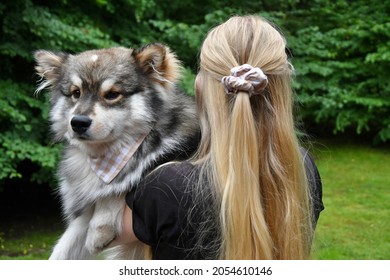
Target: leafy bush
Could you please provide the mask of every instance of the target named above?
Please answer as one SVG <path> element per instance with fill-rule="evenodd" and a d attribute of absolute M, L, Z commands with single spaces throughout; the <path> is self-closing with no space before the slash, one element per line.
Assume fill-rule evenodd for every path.
<path fill-rule="evenodd" d="M 284 30 L 297 74 L 295 87 L 300 104 L 304 122 L 319 127 L 331 127 L 335 133 L 353 129 L 359 134 L 370 135 L 375 143 L 390 141 L 390 89 L 389 80 L 390 42 L 389 1 L 372 0 L 368 5 L 364 0 L 353 1 L 307 0 L 242 1 L 202 0 L 195 1 L 183 0 L 166 1 L 146 0 L 94 0 L 86 1 L 64 0 L 14 0 L 0 4 L 1 29 L 0 34 L 0 88 L 0 120 L 2 124 L 0 132 L 0 181 L 6 178 L 29 177 L 44 184 L 50 181 L 56 164 L 60 147 L 51 144 L 47 120 L 48 105 L 44 95 L 34 97 L 35 78 L 33 72 L 32 52 L 37 49 L 59 50 L 74 53 L 88 49 L 115 46 L 136 47 L 149 42 L 161 42 L 169 45 L 183 62 L 185 69 L 182 87 L 193 95 L 193 82 L 197 67 L 198 50 L 204 37 L 209 29 L 234 14 L 259 14 L 272 20 Z M 32 166 L 26 169 L 20 166 Z"/>
<path fill-rule="evenodd" d="M 47 174 L 51 174 L 56 164 L 58 153 L 58 147 L 51 147 L 47 129 L 48 125 L 47 120 L 47 105 L 45 101 L 29 95 L 31 91 L 31 86 L 19 85 L 9 80 L 4 81 L 0 80 L 0 118 L 2 122 L 0 137 L 0 152 L 3 156 L 0 159 L 0 180 L 6 178 L 20 178 L 22 175 L 18 169 L 19 164 L 25 161 L 29 161 L 31 165 L 36 165 L 41 167 L 39 172 L 40 176 L 36 174 L 32 178 L 40 183 L 50 181 L 52 176 L 47 177 Z"/>
<path fill-rule="evenodd" d="M 352 128 L 359 134 L 370 132 L 374 137 L 375 142 L 384 142 L 390 140 L 390 84 L 388 78 L 390 74 L 390 40 L 389 2 L 371 1 L 369 5 L 361 1 L 318 1 L 310 9 L 294 13 L 295 18 L 290 21 L 302 21 L 307 26 L 302 26 L 289 34 L 289 40 L 294 57 L 294 64 L 297 70 L 297 78 L 296 89 L 303 107 L 304 119 L 313 119 L 320 125 L 332 126 L 335 133 Z"/>

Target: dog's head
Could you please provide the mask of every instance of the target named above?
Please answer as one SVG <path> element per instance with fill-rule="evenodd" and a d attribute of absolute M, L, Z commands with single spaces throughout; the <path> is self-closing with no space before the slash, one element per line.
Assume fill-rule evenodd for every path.
<path fill-rule="evenodd" d="M 123 139 L 123 133 L 141 133 L 149 129 L 157 117 L 156 114 L 165 101 L 174 89 L 174 84 L 179 77 L 180 64 L 173 53 L 166 46 L 159 44 L 150 44 L 136 50 L 119 47 L 108 49 L 86 51 L 76 55 L 39 50 L 33 53 L 37 63 L 36 70 L 41 79 L 37 92 L 49 86 L 51 98 L 51 108 L 50 117 L 55 141 L 67 140 L 72 143 L 82 145 L 110 144 L 119 138 Z"/>

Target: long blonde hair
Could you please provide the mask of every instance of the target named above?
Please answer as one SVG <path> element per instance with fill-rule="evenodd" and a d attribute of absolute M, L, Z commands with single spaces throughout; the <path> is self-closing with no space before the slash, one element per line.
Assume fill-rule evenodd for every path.
<path fill-rule="evenodd" d="M 221 259 L 304 259 L 309 257 L 312 234 L 311 215 L 308 185 L 293 121 L 291 78 L 293 70 L 285 52 L 286 42 L 280 32 L 264 19 L 256 16 L 235 16 L 210 31 L 203 43 L 200 55 L 200 68 L 196 82 L 196 96 L 202 131 L 202 138 L 195 162 L 201 166 L 201 174 L 196 194 L 198 200 L 202 195 L 206 177 L 213 189 L 216 208 L 219 214 L 217 220 L 221 235 L 217 255 Z M 268 86 L 260 96 L 249 97 L 247 93 L 241 92 L 231 95 L 226 95 L 221 82 L 221 77 L 229 75 L 231 68 L 245 64 L 261 68 L 268 78 Z"/>

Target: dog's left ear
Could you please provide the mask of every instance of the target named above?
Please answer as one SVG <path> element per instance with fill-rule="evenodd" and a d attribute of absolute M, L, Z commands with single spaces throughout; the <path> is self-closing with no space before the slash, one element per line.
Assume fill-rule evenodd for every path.
<path fill-rule="evenodd" d="M 144 74 L 148 75 L 153 81 L 160 83 L 163 87 L 167 88 L 177 81 L 180 77 L 181 64 L 172 51 L 166 46 L 162 44 L 148 44 L 134 51 L 133 54 L 136 62 L 142 70 Z"/>

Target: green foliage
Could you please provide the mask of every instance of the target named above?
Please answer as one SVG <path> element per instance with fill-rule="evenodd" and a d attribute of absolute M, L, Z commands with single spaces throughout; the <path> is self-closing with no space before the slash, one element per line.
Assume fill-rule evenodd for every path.
<path fill-rule="evenodd" d="M 302 104 L 305 119 L 315 120 L 319 124 L 325 124 L 332 127 L 335 133 L 353 128 L 359 134 L 370 132 L 374 137 L 375 143 L 389 141 L 390 105 L 390 84 L 388 78 L 390 74 L 390 22 L 389 15 L 390 3 L 381 1 L 371 1 L 369 5 L 361 1 L 340 1 L 318 1 L 313 3 L 311 8 L 307 10 L 296 12 L 292 21 L 304 21 L 306 25 L 290 32 L 289 37 L 290 46 L 294 56 L 294 62 L 297 72 L 296 90 Z M 322 21 L 315 20 L 322 17 Z"/>
<path fill-rule="evenodd" d="M 52 176 L 47 176 L 47 174 L 51 174 L 56 164 L 58 156 L 58 148 L 48 145 L 49 141 L 47 129 L 47 105 L 45 101 L 34 97 L 28 94 L 31 90 L 31 86 L 20 84 L 16 84 L 9 80 L 4 81 L 0 80 L 0 118 L 2 122 L 0 137 L 0 154 L 3 155 L 0 159 L 0 180 L 6 178 L 19 178 L 23 177 L 18 168 L 22 162 L 29 161 L 31 167 L 35 165 L 40 166 L 40 170 L 30 179 L 34 179 L 40 183 L 52 181 Z"/>
<path fill-rule="evenodd" d="M 193 94 L 193 83 L 197 67 L 198 52 L 202 41 L 209 29 L 235 14 L 259 14 L 281 26 L 288 40 L 293 63 L 296 69 L 296 81 L 295 86 L 304 122 L 313 126 L 333 128 L 334 133 L 353 130 L 359 134 L 370 135 L 375 143 L 390 141 L 390 86 L 389 82 L 390 40 L 389 1 L 372 0 L 368 5 L 364 0 L 351 1 L 307 0 L 242 1 L 202 0 L 195 1 L 181 0 L 167 1 L 145 0 L 90 0 L 86 1 L 64 0 L 16 0 L 0 3 L 1 28 L 0 33 L 0 87 L 0 120 L 2 124 L 0 132 L 0 181 L 7 178 L 30 177 L 41 182 L 52 180 L 52 175 L 58 156 L 59 146 L 50 145 L 47 118 L 47 101 L 42 97 L 33 97 L 34 88 L 32 52 L 38 49 L 60 50 L 73 53 L 95 48 L 103 48 L 118 45 L 133 47 L 152 42 L 167 43 L 183 62 L 185 69 L 181 85 L 188 93 Z M 23 172 L 21 166 L 33 166 L 28 170 Z"/>

